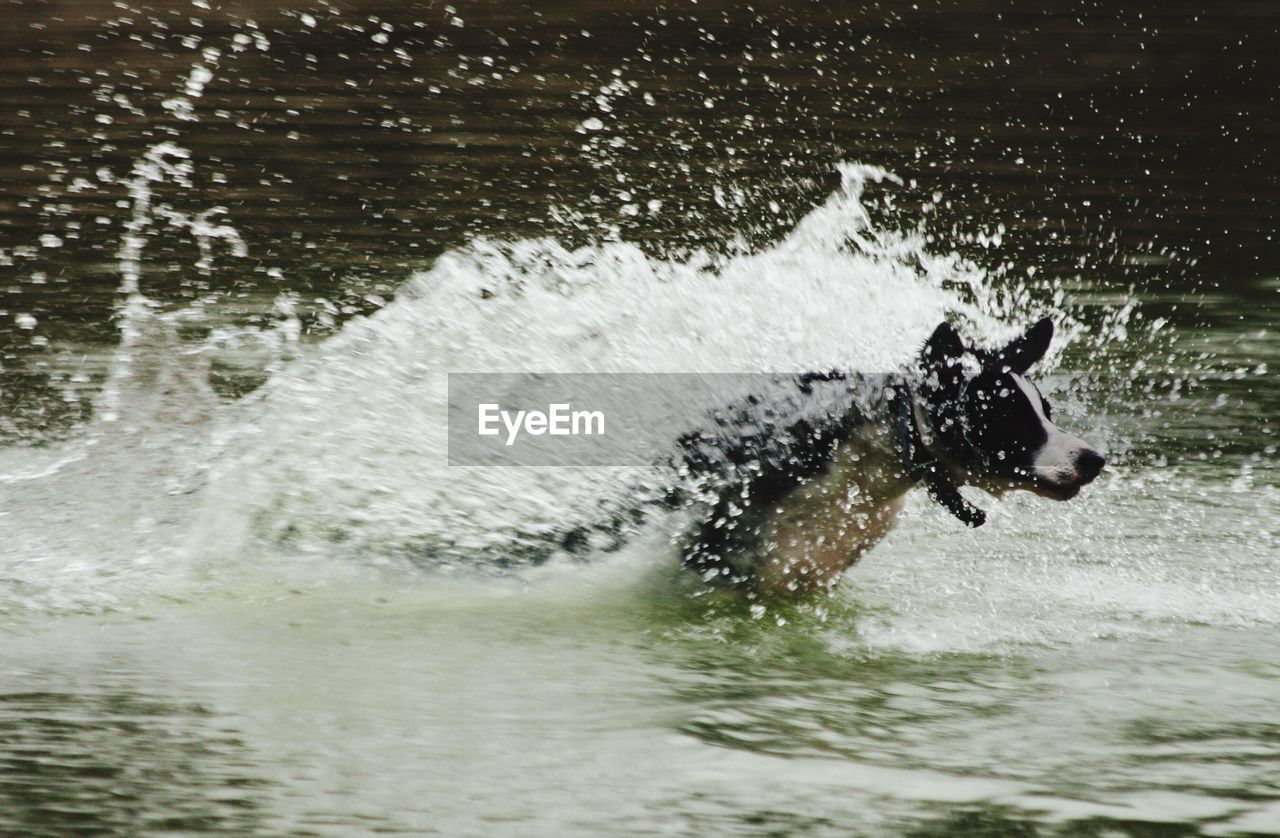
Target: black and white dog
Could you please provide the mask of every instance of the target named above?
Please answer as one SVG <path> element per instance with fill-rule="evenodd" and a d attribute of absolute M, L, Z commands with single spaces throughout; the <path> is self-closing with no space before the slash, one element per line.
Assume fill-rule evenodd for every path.
<path fill-rule="evenodd" d="M 761 594 L 782 595 L 827 589 L 891 529 L 908 490 L 922 482 L 933 499 L 970 527 L 982 526 L 986 516 L 962 497 L 957 487 L 970 484 L 997 494 L 1010 489 L 1027 489 L 1058 501 L 1072 498 L 1103 469 L 1104 457 L 1079 438 L 1052 424 L 1049 404 L 1025 374 L 1046 352 L 1053 334 L 1053 322 L 1046 317 L 1002 349 L 990 351 L 967 347 L 951 324 L 941 323 L 922 348 L 917 373 L 877 379 L 836 372 L 801 375 L 789 380 L 790 396 L 781 400 L 753 399 L 716 417 L 713 429 L 684 436 L 677 465 L 692 482 L 700 513 L 684 549 L 684 563 L 710 583 L 740 586 Z M 977 362 L 976 373 L 961 362 L 966 354 Z"/>

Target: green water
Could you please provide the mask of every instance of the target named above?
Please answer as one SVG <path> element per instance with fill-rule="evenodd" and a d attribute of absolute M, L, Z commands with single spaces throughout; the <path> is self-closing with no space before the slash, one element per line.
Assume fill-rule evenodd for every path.
<path fill-rule="evenodd" d="M 239 834 L 1197 834 L 1280 832 L 1280 494 L 1276 469 L 1280 184 L 1274 54 L 1280 20 L 1267 2 L 1161 8 L 1067 2 L 1000 8 L 977 3 L 741 6 L 704 1 L 684 9 L 634 4 L 320 4 L 287 12 L 246 2 L 200 7 L 17 3 L 0 38 L 0 828 L 13 834 L 215 832 Z M 428 339 L 439 322 L 464 323 L 435 364 L 466 366 L 469 334 L 529 334 L 549 365 L 578 359 L 547 308 L 486 319 L 401 295 L 412 274 L 481 234 L 511 240 L 550 235 L 575 246 L 624 239 L 656 259 L 693 250 L 767 252 L 835 189 L 838 161 L 883 165 L 905 181 L 867 193 L 877 231 L 920 231 L 930 254 L 959 254 L 984 269 L 1015 319 L 1050 308 L 1081 327 L 1061 360 L 1061 422 L 1107 447 L 1109 470 L 1074 503 L 983 499 L 993 520 L 972 533 L 917 496 L 892 535 L 852 570 L 831 599 L 763 609 L 703 593 L 676 572 L 675 552 L 658 531 L 593 561 L 496 574 L 489 567 L 436 568 L 390 540 L 430 508 L 415 487 L 415 407 L 381 418 L 376 410 L 416 391 L 422 357 L 395 336 Z M 137 159 L 161 140 L 190 150 L 190 184 L 154 181 L 155 200 L 190 215 L 220 204 L 249 251 L 239 259 L 220 241 L 207 271 L 189 232 L 154 224 L 139 261 L 140 289 L 169 324 L 121 345 L 125 310 L 119 249 L 135 204 L 123 183 Z M 189 114 L 171 103 L 200 61 L 212 72 Z M 688 336 L 640 331 L 606 335 L 629 346 L 676 344 Z M 110 422 L 107 392 L 122 365 L 133 370 Z M 483 495 L 483 523 L 503 524 L 502 493 Z M 385 310 L 365 338 L 352 318 Z M 732 311 L 730 296 L 689 303 Z M 801 309 L 777 308 L 780 333 Z"/>

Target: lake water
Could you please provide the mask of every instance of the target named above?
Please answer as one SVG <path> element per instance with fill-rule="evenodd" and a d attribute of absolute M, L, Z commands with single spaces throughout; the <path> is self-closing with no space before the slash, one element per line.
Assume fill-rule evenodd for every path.
<path fill-rule="evenodd" d="M 57 1 L 10 4 L 0 36 L 0 776 L 0 831 L 24 834 L 176 832 L 534 834 L 1268 833 L 1280 831 L 1280 494 L 1277 468 L 1280 122 L 1274 61 L 1280 19 L 1269 2 L 949 4 L 581 4 L 313 2 L 286 9 L 244 1 L 182 5 Z M 1063 423 L 1108 451 L 1108 470 L 1074 502 L 979 497 L 991 521 L 971 532 L 917 493 L 893 534 L 852 569 L 830 598 L 766 605 L 703 592 L 679 571 L 671 521 L 651 520 L 621 550 L 538 563 L 532 546 L 626 494 L 630 472 L 614 469 L 485 469 L 446 466 L 444 379 L 451 372 L 740 372 L 900 368 L 944 316 L 978 340 L 995 341 L 1048 312 L 1060 336 L 1041 372 Z"/>

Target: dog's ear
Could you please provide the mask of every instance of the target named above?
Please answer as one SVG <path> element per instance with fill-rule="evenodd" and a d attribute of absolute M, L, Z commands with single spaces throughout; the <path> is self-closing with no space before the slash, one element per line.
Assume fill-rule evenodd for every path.
<path fill-rule="evenodd" d="M 941 366 L 950 366 L 964 354 L 965 350 L 961 337 L 953 326 L 949 323 L 944 321 L 937 326 L 929 339 L 925 342 L 921 355 L 922 364 L 927 368 Z"/>
<path fill-rule="evenodd" d="M 1033 325 L 1022 335 L 994 354 L 994 363 L 1008 368 L 1014 373 L 1023 374 L 1048 351 L 1054 332 L 1053 321 L 1048 316 Z"/>
<path fill-rule="evenodd" d="M 960 380 L 962 372 L 959 361 L 966 351 L 963 342 L 959 334 L 951 324 L 944 321 L 938 325 L 923 346 L 920 357 L 921 366 L 929 387 L 945 392 Z"/>

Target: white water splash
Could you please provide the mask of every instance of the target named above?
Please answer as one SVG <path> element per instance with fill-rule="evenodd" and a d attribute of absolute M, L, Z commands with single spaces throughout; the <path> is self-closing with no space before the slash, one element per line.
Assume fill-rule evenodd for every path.
<path fill-rule="evenodd" d="M 841 187 L 778 243 L 754 253 L 662 259 L 621 241 L 569 249 L 550 239 L 480 240 L 441 256 L 430 270 L 413 276 L 392 303 L 371 317 L 350 320 L 339 334 L 289 364 L 275 363 L 263 389 L 239 403 L 217 403 L 204 380 L 203 351 L 240 338 L 224 329 L 195 346 L 179 343 L 173 326 L 182 312 L 160 314 L 140 289 L 147 228 L 162 222 L 204 239 L 207 255 L 221 242 L 241 254 L 244 242 L 211 214 L 179 215 L 157 205 L 156 185 L 189 181 L 191 162 L 179 145 L 160 145 L 138 162 L 128 182 L 135 209 L 121 249 L 121 356 L 109 390 L 117 411 L 69 445 L 42 453 L 0 452 L 3 608 L 113 608 L 148 591 L 183 596 L 218 585 L 311 585 L 389 565 L 488 571 L 522 565 L 555 533 L 598 515 L 602 503 L 622 503 L 643 469 L 492 469 L 447 466 L 445 382 L 450 371 L 629 372 L 757 372 L 831 368 L 884 371 L 901 368 L 940 318 L 959 320 L 978 338 L 1000 336 L 1034 315 L 1025 291 L 993 288 L 987 276 L 952 254 L 931 255 L 917 236 L 874 227 L 861 204 L 868 183 L 890 179 L 881 169 L 844 166 Z M 845 629 L 841 642 L 925 652 L 984 649 L 1159 631 L 1169 621 L 1280 623 L 1280 598 L 1273 587 L 1232 580 L 1233 566 L 1201 572 L 1193 537 L 1186 556 L 1153 539 L 1136 552 L 1129 536 L 1149 520 L 1151 498 L 1118 471 L 1083 499 L 1062 507 L 1027 498 L 999 503 L 981 533 L 956 532 L 954 522 L 917 497 L 899 530 L 857 569 L 851 585 L 873 613 Z M 651 528 L 625 560 L 674 565 L 676 552 Z M 281 348 L 296 346 L 298 325 L 282 299 L 283 327 L 270 331 Z M 1185 534 L 1214 533 L 1220 515 L 1187 519 Z M 1184 514 L 1205 490 L 1193 480 L 1178 491 Z M 1243 534 L 1260 521 L 1256 512 L 1232 506 Z"/>
<path fill-rule="evenodd" d="M 779 243 L 760 252 L 722 257 L 654 258 L 632 244 L 614 242 L 568 250 L 554 240 L 480 241 L 441 256 L 430 271 L 414 276 L 393 304 L 368 318 L 354 320 L 312 355 L 268 383 L 249 446 L 217 468 L 210 520 L 200 531 L 217 534 L 217 545 L 203 539 L 196 552 L 243 551 L 246 543 L 294 555 L 339 554 L 370 561 L 482 568 L 523 562 L 528 553 L 546 549 L 548 536 L 580 524 L 625 501 L 632 487 L 650 477 L 646 469 L 481 469 L 446 465 L 446 375 L 450 372 L 757 372 L 839 368 L 870 372 L 902 369 L 939 319 L 958 315 L 986 331 L 1000 327 L 982 305 L 988 298 L 984 276 L 954 257 L 931 257 L 916 238 L 873 228 L 860 201 L 867 182 L 890 178 L 873 167 L 844 166 L 841 187 Z"/>
<path fill-rule="evenodd" d="M 112 372 L 101 393 L 97 414 L 102 422 L 116 422 L 124 403 L 120 391 L 131 375 L 147 323 L 154 329 L 167 329 L 155 320 L 170 324 L 182 317 L 182 312 L 158 315 L 155 304 L 141 291 L 143 259 L 149 229 L 161 221 L 171 228 L 188 232 L 196 242 L 200 253 L 196 268 L 205 273 L 212 267 L 215 241 L 227 242 L 233 256 L 243 258 L 248 255 L 247 246 L 235 228 L 229 224 L 215 223 L 214 219 L 226 213 L 226 207 L 214 207 L 193 215 L 175 210 L 170 204 L 155 201 L 155 186 L 167 181 L 183 188 L 192 189 L 193 166 L 187 149 L 172 143 L 164 142 L 151 146 L 133 165 L 130 177 L 124 181 L 130 198 L 131 210 L 117 255 L 122 300 L 118 313 L 120 340 Z"/>
<path fill-rule="evenodd" d="M 188 502 L 217 446 L 219 421 L 229 421 L 208 384 L 207 346 L 189 345 L 177 338 L 178 323 L 203 316 L 198 306 L 166 312 L 143 291 L 142 283 L 149 232 L 160 225 L 189 234 L 201 252 L 194 268 L 205 273 L 212 267 L 216 243 L 225 243 L 233 257 L 247 257 L 247 246 L 233 225 L 218 220 L 227 210 L 220 206 L 189 214 L 157 199 L 157 189 L 165 185 L 191 191 L 195 168 L 188 150 L 174 142 L 160 142 L 147 147 L 123 180 L 131 207 L 117 254 L 120 299 L 116 316 L 120 337 L 107 378 L 96 402 L 94 422 L 70 443 L 45 450 L 0 450 L 0 541 L 9 547 L 0 554 L 0 586 L 14 591 L 11 598 L 0 596 L 0 611 L 17 608 L 94 609 L 118 604 L 121 595 L 144 580 L 163 585 L 181 576 L 178 548 L 191 513 Z M 186 92 L 198 96 L 213 75 L 198 64 L 186 82 Z M 96 174 L 103 184 L 117 181 L 105 167 Z M 205 58 L 215 62 L 218 50 L 205 49 Z"/>

